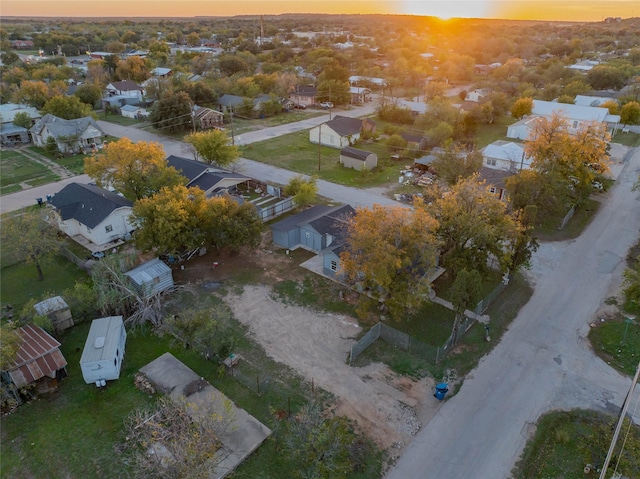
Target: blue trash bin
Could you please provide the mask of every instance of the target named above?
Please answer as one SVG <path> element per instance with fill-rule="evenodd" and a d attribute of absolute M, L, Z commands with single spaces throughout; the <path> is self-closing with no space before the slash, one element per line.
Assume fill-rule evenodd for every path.
<path fill-rule="evenodd" d="M 438 383 L 435 387 L 435 392 L 434 397 L 439 400 L 443 400 L 449 389 L 447 383 Z"/>

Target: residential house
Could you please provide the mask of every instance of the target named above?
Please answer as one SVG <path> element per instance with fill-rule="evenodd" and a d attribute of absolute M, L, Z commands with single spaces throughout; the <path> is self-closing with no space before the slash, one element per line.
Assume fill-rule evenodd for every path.
<path fill-rule="evenodd" d="M 582 60 L 584 61 L 575 62 L 577 63 L 568 66 L 567 68 L 570 69 L 583 72 L 587 72 L 592 69 L 596 66 L 600 64 L 600 62 L 596 60 Z"/>
<path fill-rule="evenodd" d="M 17 329 L 18 334 L 22 340 L 15 356 L 2 370 L 2 383 L 13 385 L 10 389 L 17 394 L 16 388 L 28 386 L 42 380 L 46 381 L 49 387 L 55 386 L 59 380 L 67 376 L 66 368 L 67 362 L 60 350 L 60 343 L 40 327 L 32 324 L 28 324 Z M 20 397 L 16 395 L 16 400 L 20 401 Z"/>
<path fill-rule="evenodd" d="M 168 68 L 161 67 L 157 67 L 151 70 L 151 74 L 153 77 L 160 78 L 167 78 L 173 75 L 172 69 Z"/>
<path fill-rule="evenodd" d="M 485 167 L 481 167 L 479 171 L 479 179 L 485 181 L 489 192 L 503 201 L 507 201 L 508 198 L 505 184 L 505 180 L 514 174 L 513 172 Z"/>
<path fill-rule="evenodd" d="M 148 118 L 150 114 L 145 108 L 139 106 L 131 105 L 125 105 L 120 107 L 120 112 L 121 116 L 128 118 L 135 119 L 141 119 Z"/>
<path fill-rule="evenodd" d="M 33 40 L 28 39 L 26 40 L 11 40 L 11 46 L 13 49 L 20 50 L 32 49 L 34 48 L 34 44 Z"/>
<path fill-rule="evenodd" d="M 360 119 L 336 115 L 333 119 L 328 121 L 309 130 L 310 143 L 320 144 L 331 147 L 341 149 L 347 146 L 351 146 L 360 139 L 363 123 Z"/>
<path fill-rule="evenodd" d="M 324 274 L 330 277 L 335 277 L 339 268 L 339 256 L 343 245 L 346 222 L 355 214 L 355 210 L 349 205 L 331 207 L 323 205 L 318 205 L 271 225 L 273 241 L 277 246 L 291 250 L 299 248 L 303 248 L 321 255 L 323 265 L 322 270 Z"/>
<path fill-rule="evenodd" d="M 534 127 L 535 121 L 540 118 L 551 118 L 553 114 L 559 113 L 567 121 L 568 131 L 574 133 L 585 124 L 593 122 L 603 123 L 610 128 L 617 128 L 620 120 L 620 115 L 611 115 L 607 108 L 577 105 L 537 100 L 533 100 L 532 114 L 509 126 L 506 137 L 510 138 L 524 140 L 528 139 Z"/>
<path fill-rule="evenodd" d="M 86 384 L 95 384 L 100 387 L 105 386 L 107 380 L 114 380 L 119 378 L 121 368 L 125 352 L 126 340 L 126 333 L 122 316 L 111 316 L 93 320 L 85 344 L 80 361 L 81 371 Z"/>
<path fill-rule="evenodd" d="M 159 259 L 155 258 L 140 265 L 124 273 L 129 279 L 133 287 L 141 297 L 148 298 L 157 295 L 174 287 L 174 283 L 171 268 Z"/>
<path fill-rule="evenodd" d="M 475 90 L 468 92 L 464 100 L 469 102 L 480 103 L 487 100 L 491 90 L 485 89 L 475 89 Z"/>
<path fill-rule="evenodd" d="M 57 333 L 73 326 L 74 323 L 70 308 L 61 296 L 56 296 L 44 300 L 35 304 L 34 309 L 38 315 L 48 317 L 51 322 L 53 328 Z"/>
<path fill-rule="evenodd" d="M 315 105 L 317 102 L 317 89 L 315 86 L 307 85 L 298 85 L 294 91 L 289 94 L 289 99 L 297 105 L 301 105 L 305 107 L 309 107 Z"/>
<path fill-rule="evenodd" d="M 186 158 L 171 155 L 167 159 L 168 165 L 173 167 L 186 178 L 188 187 L 197 187 L 203 190 L 207 197 L 218 196 L 224 194 L 233 194 L 237 185 L 249 181 L 249 177 L 204 163 Z"/>
<path fill-rule="evenodd" d="M 41 118 L 41 113 L 35 108 L 27 105 L 19 104 L 9 103 L 0 105 L 0 140 L 2 144 L 12 146 L 10 145 L 30 143 L 31 139 L 28 128 L 17 126 L 13 124 L 16 115 L 20 113 L 26 113 L 32 121 L 31 126 L 37 120 Z"/>
<path fill-rule="evenodd" d="M 359 76 L 355 75 L 349 77 L 350 84 L 355 86 L 360 84 L 369 85 L 374 85 L 378 87 L 385 87 L 388 83 L 382 78 L 375 77 Z"/>
<path fill-rule="evenodd" d="M 345 147 L 340 152 L 340 162 L 343 166 L 361 171 L 367 170 L 371 170 L 377 166 L 377 155 L 374 153 L 350 147 Z"/>
<path fill-rule="evenodd" d="M 144 88 L 131 80 L 124 80 L 122 81 L 112 82 L 107 85 L 105 89 L 105 96 L 112 97 L 116 96 L 125 97 L 129 97 L 137 99 L 138 102 L 142 102 L 144 94 Z"/>
<path fill-rule="evenodd" d="M 575 105 L 583 106 L 600 107 L 603 103 L 612 101 L 617 102 L 616 100 L 610 97 L 597 96 L 576 95 L 574 102 Z"/>
<path fill-rule="evenodd" d="M 396 102 L 396 106 L 407 109 L 411 112 L 413 116 L 417 116 L 426 113 L 428 108 L 426 103 L 418 101 L 411 101 L 400 99 Z"/>
<path fill-rule="evenodd" d="M 232 112 L 235 114 L 245 105 L 247 100 L 251 101 L 253 105 L 252 111 L 259 112 L 261 108 L 261 104 L 264 102 L 271 101 L 271 97 L 268 95 L 262 95 L 252 99 L 245 98 L 238 96 L 229 94 L 225 94 L 218 98 L 218 110 L 225 113 Z"/>
<path fill-rule="evenodd" d="M 488 168 L 513 172 L 517 172 L 531 167 L 532 159 L 525 154 L 525 150 L 523 144 L 501 140 L 497 140 L 484 148 L 481 152 L 483 156 L 483 165 Z"/>
<path fill-rule="evenodd" d="M 224 115 L 222 112 L 211 109 L 206 107 L 202 107 L 195 105 L 193 109 L 193 113 L 194 119 L 199 127 L 203 130 L 214 128 L 222 129 L 224 122 Z"/>
<path fill-rule="evenodd" d="M 105 250 L 123 242 L 136 227 L 131 221 L 132 209 L 132 202 L 125 198 L 110 191 L 90 184 L 70 183 L 52 197 L 50 203 L 55 209 L 55 221 L 60 230 L 93 252 Z"/>
<path fill-rule="evenodd" d="M 89 55 L 92 60 L 103 60 L 110 56 L 114 55 L 118 57 L 119 57 L 119 55 L 114 53 L 97 51 L 95 52 L 90 52 Z"/>
<path fill-rule="evenodd" d="M 351 86 L 350 88 L 351 98 L 351 103 L 363 103 L 371 101 L 371 90 L 367 88 Z"/>
<path fill-rule="evenodd" d="M 52 138 L 60 152 L 65 153 L 78 153 L 82 151 L 90 151 L 98 146 L 102 145 L 105 134 L 100 128 L 94 119 L 91 116 L 70 120 L 63 119 L 50 114 L 47 114 L 37 121 L 30 131 L 34 144 L 41 147 L 46 147 L 50 138 Z"/>

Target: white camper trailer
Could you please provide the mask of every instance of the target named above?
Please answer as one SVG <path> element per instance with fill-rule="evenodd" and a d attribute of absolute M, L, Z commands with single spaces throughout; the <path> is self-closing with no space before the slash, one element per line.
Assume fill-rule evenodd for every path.
<path fill-rule="evenodd" d="M 118 379 L 124 355 L 126 338 L 126 333 L 122 316 L 113 316 L 93 320 L 90 329 L 80 361 L 81 368 L 84 380 L 88 384 L 94 383 L 98 386 L 104 386 L 108 380 Z"/>

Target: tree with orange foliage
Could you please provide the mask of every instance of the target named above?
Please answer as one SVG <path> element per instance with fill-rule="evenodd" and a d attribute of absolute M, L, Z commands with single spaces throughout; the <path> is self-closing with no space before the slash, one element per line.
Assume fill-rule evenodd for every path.
<path fill-rule="evenodd" d="M 340 273 L 345 281 L 362 292 L 358 313 L 364 315 L 375 304 L 382 303 L 392 317 L 399 318 L 409 311 L 414 310 L 427 300 L 430 286 L 429 275 L 437 265 L 439 243 L 434 235 L 439 223 L 423 208 L 410 209 L 399 207 L 385 207 L 375 204 L 373 208 L 359 208 L 351 219 L 347 221 L 346 232 L 346 246 L 340 257 Z"/>
<path fill-rule="evenodd" d="M 97 185 L 101 187 L 111 186 L 127 198 L 133 201 L 153 195 L 164 186 L 173 186 L 186 183 L 186 179 L 174 168 L 168 165 L 163 147 L 159 143 L 151 142 L 141 142 L 133 143 L 129 138 L 122 138 L 105 146 L 101 152 L 85 158 L 85 173 L 95 180 Z"/>

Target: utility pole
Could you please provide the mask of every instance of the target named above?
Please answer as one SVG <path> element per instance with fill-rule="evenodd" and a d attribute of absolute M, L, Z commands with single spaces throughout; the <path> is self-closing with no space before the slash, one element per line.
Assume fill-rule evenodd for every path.
<path fill-rule="evenodd" d="M 318 171 L 322 170 L 321 169 L 321 128 L 322 124 L 319 125 L 318 145 Z"/>
<path fill-rule="evenodd" d="M 607 470 L 614 451 L 617 440 L 630 402 L 631 402 L 634 390 L 640 374 L 640 363 L 639 363 L 631 385 L 624 402 L 616 428 L 604 463 L 602 467 L 599 479 L 605 479 Z"/>

